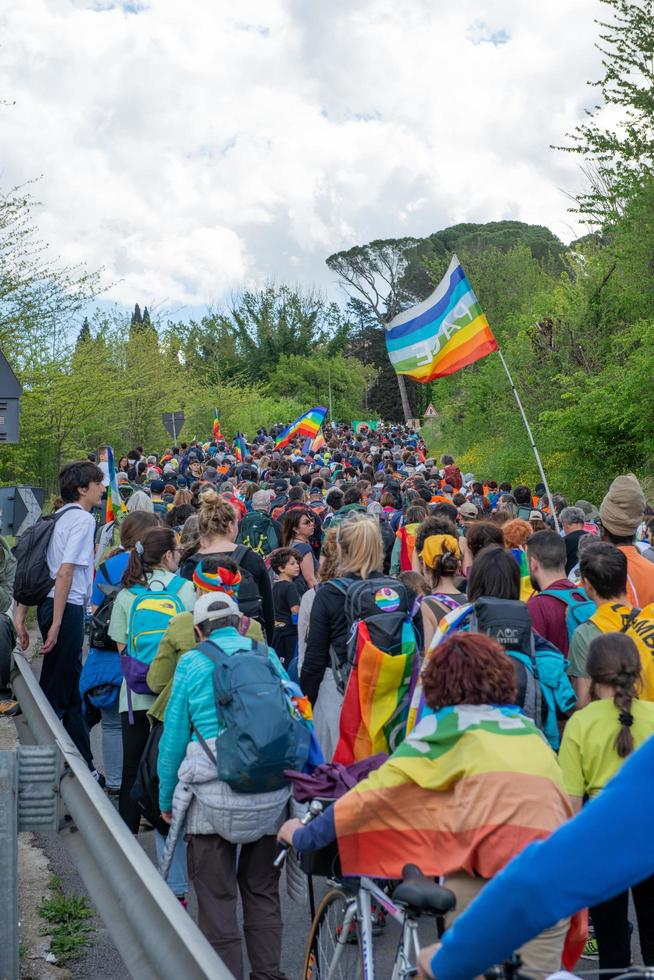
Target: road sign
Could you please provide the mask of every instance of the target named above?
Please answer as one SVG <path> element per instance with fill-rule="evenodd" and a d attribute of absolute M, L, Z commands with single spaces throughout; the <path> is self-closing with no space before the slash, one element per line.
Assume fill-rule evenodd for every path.
<path fill-rule="evenodd" d="M 43 488 L 24 486 L 0 488 L 0 533 L 12 535 L 16 537 L 38 520 L 41 515 L 44 498 L 44 492 Z"/>
<path fill-rule="evenodd" d="M 172 438 L 175 444 L 177 441 L 177 437 L 183 425 L 185 418 L 183 411 L 169 413 L 167 412 L 162 414 L 162 420 L 165 428 Z"/>
<path fill-rule="evenodd" d="M 424 418 L 437 418 L 438 414 L 432 403 L 430 403 L 424 413 Z"/>
<path fill-rule="evenodd" d="M 4 355 L 0 351 L 0 443 L 17 443 L 19 439 L 19 400 L 22 394 L 22 388 Z"/>

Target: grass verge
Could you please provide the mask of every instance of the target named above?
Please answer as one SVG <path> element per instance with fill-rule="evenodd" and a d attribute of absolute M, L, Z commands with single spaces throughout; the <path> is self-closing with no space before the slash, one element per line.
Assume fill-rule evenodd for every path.
<path fill-rule="evenodd" d="M 89 920 L 93 917 L 93 912 L 86 898 L 79 895 L 66 896 L 63 891 L 61 879 L 57 875 L 53 875 L 48 883 L 53 896 L 42 900 L 39 910 L 40 915 L 48 923 L 41 929 L 42 935 L 50 935 L 50 950 L 59 962 L 65 962 L 79 957 L 91 944 L 90 935 L 95 931 Z"/>

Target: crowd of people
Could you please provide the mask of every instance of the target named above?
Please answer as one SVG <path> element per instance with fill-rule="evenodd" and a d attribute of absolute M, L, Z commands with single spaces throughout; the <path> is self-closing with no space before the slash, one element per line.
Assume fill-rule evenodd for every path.
<path fill-rule="evenodd" d="M 343 873 L 398 878 L 407 860 L 447 882 L 458 898 L 442 946 L 422 951 L 423 976 L 471 977 L 487 968 L 483 943 L 468 941 L 477 910 L 518 862 L 591 813 L 622 765 L 654 731 L 654 514 L 633 474 L 619 475 L 594 503 L 494 479 L 500 474 L 463 474 L 451 456 L 431 458 L 417 431 L 387 424 L 360 433 L 341 425 L 327 427 L 319 451 L 300 438 L 275 448 L 280 429 L 262 430 L 238 454 L 222 439 L 171 446 L 151 456 L 138 446 L 117 461 L 115 480 L 126 511 L 106 523 L 107 452 L 64 466 L 47 546 L 48 588 L 36 605 L 43 657 L 40 686 L 132 834 L 154 829 L 157 852 L 169 886 L 184 906 L 191 881 L 198 900 L 199 926 L 237 980 L 243 977 L 242 937 L 235 910 L 240 893 L 251 979 L 281 980 L 282 919 L 275 856 L 279 839 L 304 853 L 338 844 Z M 631 877 L 619 876 L 589 892 L 591 930 L 587 954 L 598 953 L 600 968 L 619 972 L 632 958 L 627 892 L 632 888 L 643 960 L 654 966 L 654 859 Z M 493 908 L 495 937 L 510 934 L 531 976 L 557 971 L 583 905 L 572 901 L 548 903 L 548 913 L 502 923 L 501 903 Z M 346 765 L 377 759 L 365 779 L 307 826 L 289 817 L 290 784 L 284 770 L 311 772 L 326 760 Z M 13 621 L 22 648 L 29 645 L 25 601 L 14 604 Z M 101 725 L 103 774 L 93 760 L 88 730 Z M 256 684 L 270 708 L 258 711 L 248 693 Z M 599 882 L 604 854 L 598 851 L 592 878 Z"/>

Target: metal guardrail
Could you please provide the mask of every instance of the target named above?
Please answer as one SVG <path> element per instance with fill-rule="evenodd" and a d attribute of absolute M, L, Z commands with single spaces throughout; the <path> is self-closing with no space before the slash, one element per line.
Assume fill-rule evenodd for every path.
<path fill-rule="evenodd" d="M 57 745 L 62 763 L 59 787 L 61 799 L 73 822 L 64 828 L 75 863 L 95 907 L 106 925 L 131 977 L 147 980 L 234 980 L 232 975 L 170 890 L 135 838 L 131 834 L 90 773 L 83 759 L 43 694 L 27 660 L 16 652 L 12 672 L 12 687 L 23 713 L 16 719 L 22 744 Z"/>

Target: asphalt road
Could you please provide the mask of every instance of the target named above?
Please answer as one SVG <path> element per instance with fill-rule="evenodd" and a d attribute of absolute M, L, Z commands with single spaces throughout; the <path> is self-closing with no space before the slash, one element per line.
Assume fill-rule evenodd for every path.
<path fill-rule="evenodd" d="M 282 969 L 290 980 L 297 980 L 302 970 L 306 940 L 310 923 L 309 906 L 300 906 L 288 897 L 284 872 L 281 881 L 281 892 L 283 915 L 283 938 Z M 96 980 L 116 980 L 129 977 L 119 954 L 100 918 L 96 916 L 93 945 L 82 958 L 67 964 L 75 977 Z M 87 895 L 83 882 L 77 873 L 67 847 L 65 834 L 42 834 L 36 836 L 38 844 L 48 856 L 53 872 L 60 876 L 65 892 Z M 390 978 L 399 932 L 397 925 L 390 920 L 381 935 L 374 938 L 377 980 L 386 980 Z M 100 729 L 98 725 L 91 733 L 92 749 L 97 766 L 102 772 L 102 755 Z M 434 921 L 425 917 L 420 928 L 421 943 L 425 944 L 436 940 Z M 642 962 L 637 932 L 635 910 L 630 902 L 630 917 L 634 925 L 633 952 L 634 963 Z M 152 860 L 154 855 L 153 832 L 141 831 L 138 840 Z M 597 976 L 592 970 L 598 961 L 581 959 L 576 970 L 587 976 Z M 317 904 L 328 885 L 324 879 L 314 879 Z M 189 914 L 197 919 L 197 906 L 195 896 L 191 885 L 189 896 Z M 40 671 L 40 660 L 36 659 L 32 664 L 37 677 Z M 245 977 L 248 977 L 247 960 L 244 946 L 245 966 Z"/>
<path fill-rule="evenodd" d="M 302 970 L 305 946 L 310 924 L 309 906 L 300 906 L 289 898 L 286 888 L 285 875 L 283 871 L 280 886 L 283 914 L 283 940 L 282 969 L 290 980 L 297 980 Z M 117 980 L 129 977 L 118 952 L 100 917 L 96 916 L 94 923 L 96 930 L 92 937 L 93 944 L 85 955 L 67 965 L 75 977 L 96 980 Z M 88 896 L 82 880 L 76 870 L 67 846 L 66 834 L 38 834 L 37 843 L 47 855 L 53 872 L 61 878 L 64 891 L 68 894 L 75 893 Z M 382 935 L 375 937 L 375 955 L 378 980 L 390 978 L 396 946 L 399 936 L 399 927 L 392 921 L 387 923 Z M 97 768 L 102 771 L 102 751 L 100 729 L 97 725 L 91 732 L 92 749 Z M 154 832 L 140 831 L 138 839 L 147 854 L 154 860 Z M 436 941 L 434 921 L 426 918 L 421 926 L 421 935 L 423 943 Z M 316 904 L 328 886 L 324 879 L 315 879 Z M 197 906 L 194 892 L 191 885 L 189 896 L 189 914 L 197 919 Z M 31 663 L 36 675 L 40 673 L 41 660 L 37 658 Z"/>

